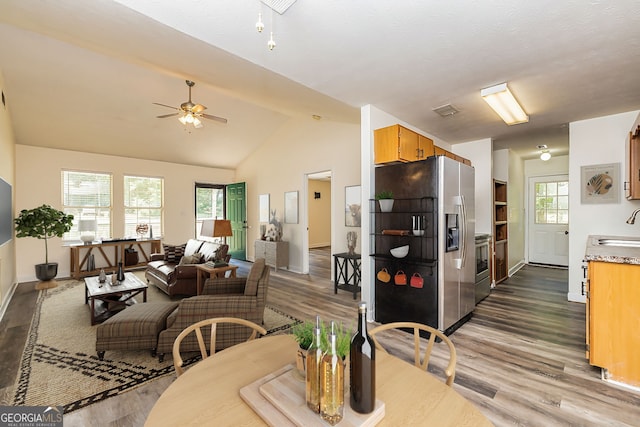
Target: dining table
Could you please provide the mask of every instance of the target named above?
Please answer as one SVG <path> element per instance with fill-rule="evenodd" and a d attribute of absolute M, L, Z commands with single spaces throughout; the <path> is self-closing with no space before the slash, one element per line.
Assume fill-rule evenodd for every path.
<path fill-rule="evenodd" d="M 294 364 L 298 345 L 292 335 L 273 335 L 242 343 L 218 352 L 190 367 L 163 392 L 148 415 L 145 427 L 180 426 L 259 426 L 270 425 L 242 397 L 240 391 L 247 386 L 290 364 Z M 494 425 L 472 403 L 432 374 L 390 354 L 379 351 L 375 354 L 376 372 L 376 398 L 384 403 L 384 416 L 377 425 L 382 426 L 425 426 L 436 427 L 489 426 Z M 348 395 L 345 399 L 345 407 L 349 405 Z"/>

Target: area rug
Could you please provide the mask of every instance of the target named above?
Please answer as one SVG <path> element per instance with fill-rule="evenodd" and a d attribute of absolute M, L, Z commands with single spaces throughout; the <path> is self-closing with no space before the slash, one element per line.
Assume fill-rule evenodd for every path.
<path fill-rule="evenodd" d="M 161 363 L 147 351 L 106 351 L 104 362 L 99 360 L 95 351 L 96 326 L 90 326 L 90 310 L 84 303 L 84 282 L 75 280 L 59 281 L 60 287 L 40 291 L 31 326 L 30 334 L 24 350 L 14 392 L 13 405 L 63 406 L 65 414 L 72 411 L 124 392 L 164 375 L 173 374 L 174 370 L 171 356 Z M 286 333 L 288 329 L 300 321 L 272 307 L 266 307 L 265 312 L 265 328 L 268 334 Z M 165 293 L 149 285 L 147 301 L 169 300 Z"/>

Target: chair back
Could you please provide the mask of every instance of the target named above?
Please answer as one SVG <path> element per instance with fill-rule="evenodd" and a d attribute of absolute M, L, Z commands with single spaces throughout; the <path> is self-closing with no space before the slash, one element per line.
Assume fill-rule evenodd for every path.
<path fill-rule="evenodd" d="M 215 347 L 217 330 L 218 324 L 233 324 L 242 325 L 252 329 L 251 333 L 246 341 L 254 340 L 259 332 L 262 335 L 266 335 L 267 331 L 262 327 L 250 321 L 244 319 L 231 317 L 214 318 L 206 319 L 193 324 L 184 329 L 176 338 L 173 345 L 173 356 L 174 366 L 177 376 L 180 376 L 184 370 L 182 366 L 184 362 L 180 354 L 180 345 L 183 339 L 193 332 L 196 335 L 201 355 L 203 360 L 209 356 L 215 354 Z M 203 334 L 202 329 L 210 326 L 210 333 L 206 343 Z M 207 341 L 210 348 L 209 353 L 207 353 Z"/>
<path fill-rule="evenodd" d="M 452 386 L 455 376 L 455 369 L 457 357 L 455 347 L 449 338 L 442 332 L 430 326 L 413 322 L 394 322 L 378 326 L 368 331 L 375 344 L 376 348 L 386 353 L 387 352 L 380 344 L 375 335 L 382 331 L 393 329 L 412 329 L 414 340 L 414 365 L 426 371 L 428 367 L 432 351 L 437 337 L 447 345 L 449 352 L 449 362 L 447 366 L 444 370 L 446 377 L 446 385 Z M 420 331 L 427 332 L 429 336 L 423 357 L 421 355 L 420 348 L 421 340 Z"/>

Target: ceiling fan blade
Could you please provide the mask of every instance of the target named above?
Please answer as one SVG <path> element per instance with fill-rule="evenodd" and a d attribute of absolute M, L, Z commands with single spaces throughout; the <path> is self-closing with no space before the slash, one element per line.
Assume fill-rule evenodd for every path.
<path fill-rule="evenodd" d="M 158 118 L 166 118 L 176 116 L 177 116 L 181 113 L 175 112 L 177 113 L 170 113 L 170 114 L 155 116 Z"/>
<path fill-rule="evenodd" d="M 171 106 L 164 104 L 154 102 L 153 104 L 169 108 L 177 110 L 181 110 L 179 108 Z"/>
<path fill-rule="evenodd" d="M 208 119 L 218 121 L 222 123 L 226 123 L 228 122 L 226 118 L 224 118 L 207 114 L 202 113 L 200 116 Z"/>
<path fill-rule="evenodd" d="M 195 104 L 191 109 L 192 112 L 198 114 L 196 113 L 200 113 L 206 109 L 207 107 L 200 104 Z"/>

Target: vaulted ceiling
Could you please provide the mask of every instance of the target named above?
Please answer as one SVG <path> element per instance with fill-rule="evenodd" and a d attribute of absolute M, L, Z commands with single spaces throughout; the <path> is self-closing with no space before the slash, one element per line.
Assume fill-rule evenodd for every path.
<path fill-rule="evenodd" d="M 59 0 L 0 1 L 0 69 L 4 76 L 4 89 L 17 143 L 232 169 L 293 117 L 359 123 L 361 105 L 373 105 L 451 144 L 492 137 L 496 148 L 512 148 L 525 158 L 535 157 L 537 143 L 546 143 L 555 155 L 568 152 L 568 123 L 640 108 L 640 11 L 635 0 L 589 1 L 522 0 L 479 2 L 471 0 L 444 1 L 428 0 L 320 1 L 296 0 L 281 16 L 259 0 L 198 1 L 142 0 L 95 1 Z M 506 126 L 478 95 L 482 88 L 506 81 L 531 118 L 528 124 Z M 155 118 L 173 111 L 152 102 L 178 106 L 189 98 L 184 79 L 194 80 L 193 101 L 207 106 L 209 114 L 228 118 L 227 124 L 206 120 L 202 129 L 185 128 L 174 118 Z M 444 118 L 431 110 L 450 103 L 461 112 Z M 255 28 L 258 12 L 262 14 L 266 30 L 259 34 Z M 271 31 L 277 46 L 273 51 L 266 48 Z"/>

